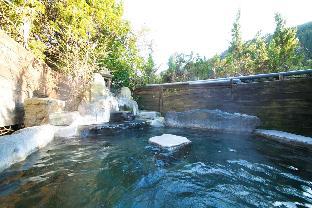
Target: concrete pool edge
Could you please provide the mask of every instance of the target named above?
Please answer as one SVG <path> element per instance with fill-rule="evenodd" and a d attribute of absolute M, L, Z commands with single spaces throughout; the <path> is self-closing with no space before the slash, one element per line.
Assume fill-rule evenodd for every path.
<path fill-rule="evenodd" d="M 276 130 L 275 130 L 256 129 L 255 128 L 254 134 L 260 136 L 270 139 L 276 140 L 281 142 L 294 143 L 299 144 L 312 146 L 312 138 L 300 135 L 290 133 Z"/>

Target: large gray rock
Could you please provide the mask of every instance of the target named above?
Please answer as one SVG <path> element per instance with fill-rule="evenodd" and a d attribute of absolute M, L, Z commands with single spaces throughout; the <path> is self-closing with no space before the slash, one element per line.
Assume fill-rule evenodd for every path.
<path fill-rule="evenodd" d="M 137 116 L 137 118 L 142 119 L 152 119 L 152 120 L 157 118 L 161 116 L 159 112 L 153 111 L 140 111 Z"/>
<path fill-rule="evenodd" d="M 244 114 L 234 113 L 229 113 L 218 110 L 197 109 L 183 112 L 168 112 L 165 117 L 165 126 L 176 127 L 197 128 L 217 130 L 236 132 L 252 132 L 256 127 L 260 125 L 260 119 L 257 117 Z"/>
<path fill-rule="evenodd" d="M 124 97 L 118 97 L 118 106 L 121 111 L 130 111 L 136 116 L 138 114 L 139 110 L 138 111 L 138 106 L 137 102 L 131 99 Z"/>
<path fill-rule="evenodd" d="M 68 126 L 72 124 L 72 123 L 78 119 L 80 119 L 80 115 L 79 112 L 75 111 L 77 112 L 59 112 L 53 113 L 49 115 L 49 123 L 55 126 Z"/>
<path fill-rule="evenodd" d="M 109 91 L 106 86 L 105 83 L 104 78 L 98 73 L 94 73 L 93 76 L 93 80 L 90 85 L 91 89 L 90 88 L 91 94 L 90 93 L 91 98 L 91 102 L 96 101 L 100 99 L 104 96 L 108 96 L 109 95 Z"/>
<path fill-rule="evenodd" d="M 119 97 L 123 97 L 128 99 L 132 99 L 132 97 L 131 90 L 127 87 L 122 87 L 118 96 Z"/>
<path fill-rule="evenodd" d="M 65 102 L 60 100 L 49 98 L 29 98 L 24 101 L 25 118 L 24 121 L 26 127 L 37 126 L 44 124 L 48 124 L 49 120 L 49 115 L 53 113 L 60 112 L 62 112 L 65 106 Z"/>

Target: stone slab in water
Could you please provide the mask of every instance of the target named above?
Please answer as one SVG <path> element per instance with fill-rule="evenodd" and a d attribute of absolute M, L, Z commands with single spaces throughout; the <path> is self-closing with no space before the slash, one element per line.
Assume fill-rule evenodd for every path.
<path fill-rule="evenodd" d="M 190 144 L 192 142 L 185 137 L 169 134 L 164 134 L 160 136 L 151 137 L 149 140 L 149 143 L 156 145 L 162 148 L 168 148 L 173 149 L 182 147 Z"/>
<path fill-rule="evenodd" d="M 312 138 L 294 134 L 286 132 L 274 130 L 270 130 L 258 129 L 255 132 L 255 134 L 271 139 L 280 140 L 278 141 L 287 142 L 291 142 L 304 144 L 308 145 L 312 145 Z"/>
<path fill-rule="evenodd" d="M 171 127 L 199 128 L 204 129 L 218 130 L 222 131 L 239 132 L 252 132 L 256 127 L 260 125 L 260 120 L 258 117 L 244 114 L 224 112 L 220 110 L 196 109 L 192 110 L 183 112 L 167 112 L 165 116 L 165 125 Z"/>
<path fill-rule="evenodd" d="M 82 137 L 86 137 L 91 135 L 102 134 L 113 134 L 123 130 L 130 129 L 138 129 L 145 128 L 150 126 L 148 122 L 147 121 L 139 120 L 136 120 L 132 121 L 126 121 L 122 123 L 108 123 L 89 125 L 82 125 L 78 127 L 78 132 L 81 138 Z"/>

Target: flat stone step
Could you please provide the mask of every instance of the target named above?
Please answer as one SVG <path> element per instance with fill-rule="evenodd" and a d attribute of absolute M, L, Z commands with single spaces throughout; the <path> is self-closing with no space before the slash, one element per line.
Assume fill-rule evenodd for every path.
<path fill-rule="evenodd" d="M 169 134 L 164 134 L 160 136 L 151 137 L 149 140 L 149 143 L 156 145 L 162 148 L 176 149 L 177 148 L 183 147 L 190 144 L 192 142 L 185 137 Z"/>
<path fill-rule="evenodd" d="M 281 131 L 273 130 L 256 129 L 255 132 L 255 134 L 261 136 L 271 139 L 273 139 L 285 142 L 291 142 L 304 144 L 308 145 L 312 145 L 312 139 L 311 137 L 307 137 L 290 133 Z"/>

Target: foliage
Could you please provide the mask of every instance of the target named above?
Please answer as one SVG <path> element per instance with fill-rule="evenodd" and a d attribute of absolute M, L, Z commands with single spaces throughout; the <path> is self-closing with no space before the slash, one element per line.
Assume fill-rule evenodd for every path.
<path fill-rule="evenodd" d="M 297 36 L 300 42 L 300 43 L 305 55 L 304 65 L 310 68 L 312 68 L 312 22 L 310 22 L 305 24 L 297 26 Z"/>
<path fill-rule="evenodd" d="M 297 32 L 295 28 L 286 27 L 285 21 L 280 14 L 276 14 L 275 19 L 276 27 L 273 36 L 263 36 L 259 33 L 257 33 L 254 39 L 244 42 L 242 39 L 240 21 L 240 11 L 238 11 L 233 25 L 230 45 L 226 52 L 221 55 L 223 56 L 217 55 L 209 59 L 198 56 L 194 57 L 193 54 L 188 55 L 182 54 L 176 54 L 170 57 L 168 63 L 168 69 L 161 73 L 162 82 L 171 82 L 225 77 L 274 72 L 285 71 L 292 69 L 299 69 L 309 67 L 312 63 L 312 59 L 309 59 L 309 50 L 306 50 L 306 56 L 305 60 L 303 59 L 304 55 L 298 39 L 296 35 Z M 304 40 L 306 45 L 309 45 L 310 41 L 309 36 L 312 27 L 306 26 L 297 33 L 300 34 L 300 40 Z"/>
<path fill-rule="evenodd" d="M 0 24 L 1 28 L 11 35 L 16 41 L 24 44 L 25 47 L 31 49 L 37 57 L 43 60 L 52 68 L 63 73 L 75 75 L 85 75 L 101 69 L 103 67 L 110 69 L 113 75 L 113 83 L 116 87 L 125 86 L 134 87 L 137 77 L 137 73 L 142 70 L 144 63 L 144 59 L 139 55 L 136 43 L 136 38 L 131 29 L 129 22 L 122 19 L 123 13 L 123 4 L 117 0 L 61 0 L 57 1 L 45 0 L 0 0 Z"/>
<path fill-rule="evenodd" d="M 276 28 L 272 38 L 268 46 L 268 67 L 270 72 L 286 71 L 292 68 L 292 67 L 299 66 L 302 60 L 302 53 L 300 53 L 299 42 L 298 38 L 296 36 L 296 32 L 297 32 L 295 28 L 287 28 L 285 25 L 285 20 L 283 20 L 280 14 L 276 14 L 275 16 Z"/>

